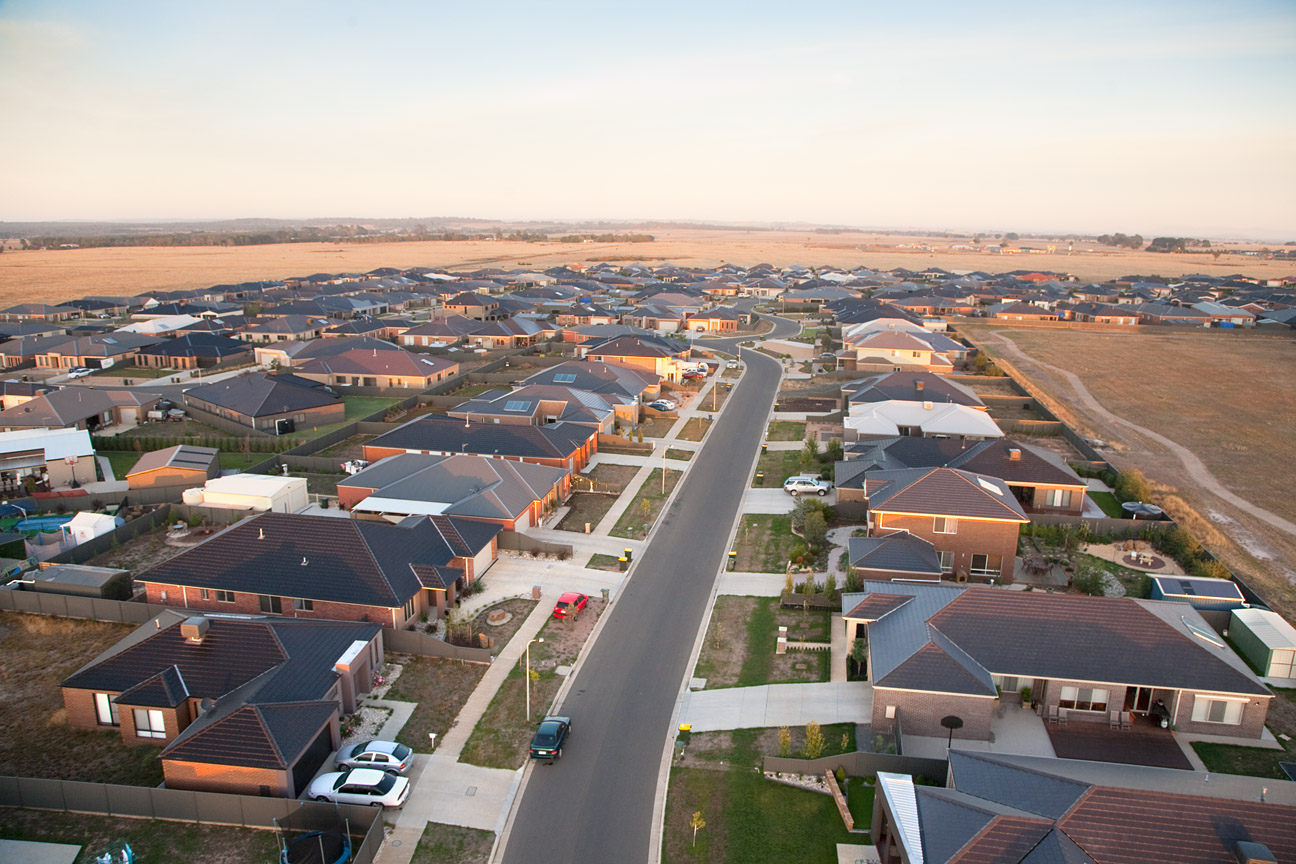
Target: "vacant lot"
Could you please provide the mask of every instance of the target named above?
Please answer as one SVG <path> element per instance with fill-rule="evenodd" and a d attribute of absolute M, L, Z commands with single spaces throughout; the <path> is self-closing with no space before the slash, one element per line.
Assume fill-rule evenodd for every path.
<path fill-rule="evenodd" d="M 767 440 L 774 441 L 799 441 L 805 438 L 805 422 L 775 420 L 770 422 L 767 432 Z"/>
<path fill-rule="evenodd" d="M 744 572 L 758 572 L 781 573 L 786 570 L 791 550 L 801 539 L 791 533 L 791 519 L 789 515 L 759 514 L 747 514 L 742 517 L 734 543 L 737 553 L 736 570 Z"/>
<path fill-rule="evenodd" d="M 593 530 L 617 501 L 617 494 L 577 492 L 572 494 L 566 504 L 570 509 L 560 522 L 555 526 L 557 530 L 573 531 L 583 533 L 587 523 Z"/>
<path fill-rule="evenodd" d="M 614 536 L 630 539 L 644 539 L 659 515 L 667 499 L 682 476 L 684 472 L 666 468 L 664 480 L 661 468 L 654 468 L 637 492 L 634 498 L 610 533 Z"/>
<path fill-rule="evenodd" d="M 757 473 L 763 473 L 763 477 L 758 479 L 753 475 L 752 487 L 771 488 L 780 488 L 788 477 L 800 473 L 800 466 L 801 450 L 770 450 L 760 456 L 757 465 Z"/>
<path fill-rule="evenodd" d="M 92 566 L 111 567 L 131 570 L 135 577 L 193 547 L 169 545 L 165 541 L 166 531 L 160 530 L 151 532 L 144 533 L 135 538 L 92 558 L 86 563 Z"/>
<path fill-rule="evenodd" d="M 687 420 L 681 427 L 676 437 L 681 440 L 698 442 L 702 440 L 713 421 L 709 417 L 705 418 L 701 417 L 694 417 Z"/>
<path fill-rule="evenodd" d="M 723 595 L 717 598 L 694 676 L 707 679 L 707 689 L 737 686 L 752 686 L 774 683 L 802 683 L 828 680 L 828 652 L 776 654 L 777 627 L 788 626 L 788 640 L 813 641 L 828 641 L 829 613 L 781 609 L 778 598 L 751 597 Z"/>
<path fill-rule="evenodd" d="M 135 629 L 129 626 L 56 617 L 0 612 L 0 726 L 11 733 L 0 737 L 0 774 L 147 786 L 156 786 L 163 780 L 157 747 L 124 745 L 118 730 L 76 731 L 69 729 L 59 683 Z"/>
<path fill-rule="evenodd" d="M 124 843 L 130 845 L 138 864 L 172 864 L 183 861 L 210 864 L 260 864 L 278 859 L 278 842 L 274 831 L 163 821 L 20 809 L 5 807 L 0 809 L 0 836 L 9 839 L 79 845 L 83 847 L 74 864 L 90 864 L 105 853 L 112 853 L 119 862 Z"/>
<path fill-rule="evenodd" d="M 405 667 L 385 698 L 397 701 L 417 702 L 418 706 L 397 737 L 399 741 L 419 752 L 427 752 L 429 733 L 436 733 L 440 738 L 448 731 L 468 698 L 488 668 L 485 664 L 461 663 L 447 659 L 390 654 L 387 660 L 400 663 Z"/>
<path fill-rule="evenodd" d="M 411 864 L 488 864 L 495 836 L 494 832 L 440 823 L 429 822 L 414 854 Z"/>
<path fill-rule="evenodd" d="M 1120 469 L 1138 468 L 1163 488 L 1161 503 L 1204 543 L 1255 585 L 1275 607 L 1291 617 L 1296 611 L 1296 536 L 1230 503 L 1209 488 L 1209 479 L 1196 476 L 1166 444 L 1112 420 L 1085 403 L 1064 371 L 1074 373 L 1102 409 L 1160 435 L 1191 452 L 1226 490 L 1288 522 L 1296 522 L 1296 499 L 1288 493 L 1296 476 L 1289 458 L 1293 438 L 1288 418 L 1296 416 L 1296 346 L 1290 338 L 1227 332 L 1151 332 L 1119 333 L 1015 328 L 976 323 L 959 325 L 975 341 L 982 343 L 1008 371 L 1017 370 L 1052 410 L 1083 433 L 1110 443 L 1107 458 Z"/>

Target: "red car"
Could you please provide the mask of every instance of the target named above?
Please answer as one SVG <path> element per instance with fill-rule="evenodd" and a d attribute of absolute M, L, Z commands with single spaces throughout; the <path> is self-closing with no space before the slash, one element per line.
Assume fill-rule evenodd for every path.
<path fill-rule="evenodd" d="M 568 592 L 561 595 L 554 608 L 553 617 L 562 619 L 580 612 L 586 607 L 589 599 L 587 595 L 572 592 Z"/>

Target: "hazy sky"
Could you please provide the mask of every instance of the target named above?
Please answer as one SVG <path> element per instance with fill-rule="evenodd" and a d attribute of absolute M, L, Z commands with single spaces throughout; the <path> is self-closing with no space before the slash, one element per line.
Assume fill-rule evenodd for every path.
<path fill-rule="evenodd" d="M 1023 3 L 771 2 L 534 3 L 414 2 L 31 2 L 0 0 L 0 220 L 273 217 L 471 216 L 513 219 L 695 219 L 832 223 L 872 227 L 1082 231 L 1296 239 L 1296 2 Z"/>

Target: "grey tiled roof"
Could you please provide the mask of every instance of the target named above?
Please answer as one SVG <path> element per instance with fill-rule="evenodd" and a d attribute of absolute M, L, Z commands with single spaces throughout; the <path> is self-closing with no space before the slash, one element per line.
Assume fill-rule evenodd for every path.
<path fill-rule="evenodd" d="M 238 376 L 184 391 L 186 402 L 195 399 L 252 417 L 257 417 L 325 406 L 341 404 L 342 400 L 317 384 L 291 375 L 268 375 L 259 373 Z"/>
<path fill-rule="evenodd" d="M 544 426 L 466 423 L 451 418 L 428 415 L 410 421 L 366 443 L 366 447 L 441 452 L 455 452 L 528 458 L 566 459 L 598 432 L 590 427 L 561 423 Z"/>
<path fill-rule="evenodd" d="M 955 749 L 949 755 L 950 768 L 953 778 L 953 788 L 979 798 L 997 801 L 1037 815 L 1055 819 L 1061 818 L 1083 795 L 1089 788 L 1089 784 L 1002 763 L 970 751 Z"/>
<path fill-rule="evenodd" d="M 898 532 L 887 536 L 848 538 L 849 562 L 852 567 L 908 573 L 938 578 L 942 572 L 938 553 L 930 542 L 906 532 Z"/>

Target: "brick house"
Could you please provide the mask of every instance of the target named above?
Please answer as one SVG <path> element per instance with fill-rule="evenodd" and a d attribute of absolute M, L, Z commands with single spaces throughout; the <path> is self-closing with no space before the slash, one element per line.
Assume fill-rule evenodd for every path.
<path fill-rule="evenodd" d="M 572 472 L 580 472 L 598 451 L 598 429 L 562 422 L 541 426 L 462 422 L 449 417 L 426 415 L 407 422 L 363 444 L 363 457 L 371 462 L 402 453 L 420 453 L 432 455 L 470 454 L 565 468 Z"/>
<path fill-rule="evenodd" d="M 582 350 L 584 356 L 591 361 L 611 364 L 652 373 L 668 381 L 679 382 L 690 350 L 688 345 L 653 337 L 625 336 L 611 339 L 599 344 L 587 344 Z"/>
<path fill-rule="evenodd" d="M 319 383 L 292 375 L 255 373 L 242 375 L 186 390 L 184 396 L 186 405 L 204 411 L 245 426 L 274 433 L 280 420 L 291 420 L 295 426 L 307 427 L 331 424 L 345 419 L 345 403 Z"/>
<path fill-rule="evenodd" d="M 1020 525 L 1031 521 L 1003 480 L 958 469 L 939 467 L 866 472 L 856 489 L 839 488 L 838 501 L 860 500 L 867 508 L 869 537 L 879 537 L 903 530 L 932 544 L 939 554 L 942 571 L 959 581 L 999 581 L 1011 585 Z"/>
<path fill-rule="evenodd" d="M 686 324 L 689 329 L 695 332 L 712 333 L 736 333 L 742 320 L 741 314 L 729 307 L 722 306 L 703 312 L 699 312 L 688 318 Z"/>
<path fill-rule="evenodd" d="M 590 427 L 611 435 L 618 419 L 630 425 L 639 421 L 639 402 L 631 397 L 589 393 L 565 386 L 552 384 L 528 384 L 513 390 L 491 390 L 471 398 L 447 411 L 447 416 L 482 423 L 541 426 L 561 422 Z"/>
<path fill-rule="evenodd" d="M 317 356 L 303 359 L 304 354 L 300 354 L 292 359 L 294 374 L 304 379 L 337 387 L 356 386 L 423 390 L 458 375 L 459 363 L 443 358 L 412 354 L 393 345 L 386 350 L 358 347 L 327 356 Z M 328 341 L 343 342 L 342 338 Z"/>
<path fill-rule="evenodd" d="M 870 581 L 862 593 L 842 595 L 842 616 L 848 639 L 867 638 L 869 676 L 874 692 L 872 723 L 875 729 L 891 729 L 899 718 L 907 735 L 944 736 L 939 718 L 954 713 L 965 721 L 954 737 L 987 740 L 999 696 L 1028 687 L 1043 716 L 1062 711 L 1069 722 L 1109 723 L 1110 712 L 1127 712 L 1137 722 L 1154 726 L 1163 705 L 1169 722 L 1182 732 L 1259 739 L 1273 695 L 1190 606 L 1159 601 L 1011 591 L 981 586 Z"/>
<path fill-rule="evenodd" d="M 339 714 L 355 712 L 359 697 L 371 689 L 373 673 L 384 659 L 380 624 L 259 618 L 241 619 L 202 616 L 178 610 L 162 612 L 60 684 L 70 728 L 91 731 L 117 729 L 125 746 L 160 745 L 166 788 L 296 797 L 341 743 Z"/>
<path fill-rule="evenodd" d="M 144 586 L 149 602 L 211 612 L 281 615 L 294 618 L 371 621 L 396 629 L 404 628 L 424 614 L 439 616 L 456 603 L 460 591 L 488 569 L 496 558 L 498 525 L 446 516 L 411 517 L 398 524 L 270 512 L 242 521 L 197 546 L 138 576 L 136 582 Z"/>

